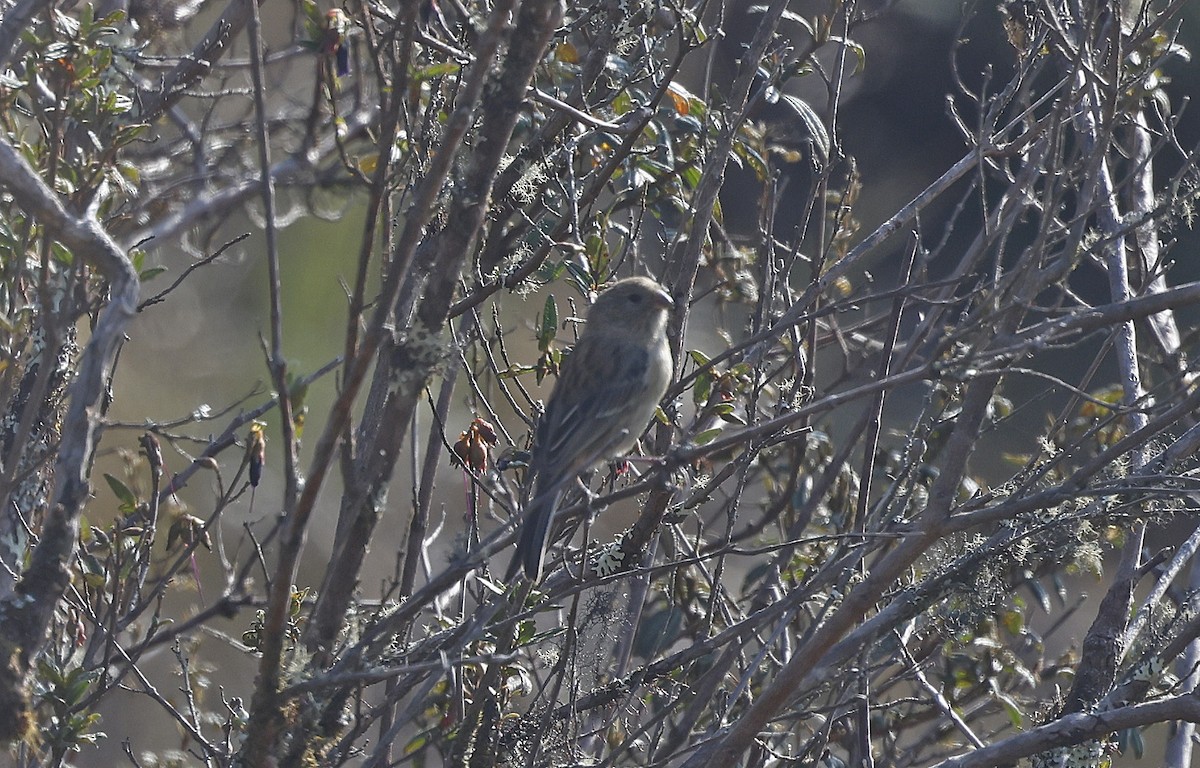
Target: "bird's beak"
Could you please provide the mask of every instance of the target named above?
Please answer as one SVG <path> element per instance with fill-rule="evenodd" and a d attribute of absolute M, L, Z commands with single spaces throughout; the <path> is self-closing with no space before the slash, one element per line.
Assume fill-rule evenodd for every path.
<path fill-rule="evenodd" d="M 661 309 L 672 310 L 675 308 L 675 302 L 673 298 L 665 289 L 661 289 L 654 294 L 655 298 L 655 302 Z"/>

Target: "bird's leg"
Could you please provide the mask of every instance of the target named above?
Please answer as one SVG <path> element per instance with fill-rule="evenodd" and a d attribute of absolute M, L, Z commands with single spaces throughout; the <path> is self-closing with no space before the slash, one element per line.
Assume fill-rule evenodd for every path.
<path fill-rule="evenodd" d="M 640 472 L 635 468 L 630 456 L 611 462 L 612 469 L 616 477 L 619 477 L 626 474 L 631 474 L 636 478 L 640 477 Z"/>
<path fill-rule="evenodd" d="M 628 472 L 636 478 L 640 478 L 642 473 L 637 470 L 636 465 L 640 464 L 650 467 L 659 466 L 666 463 L 666 457 L 652 456 L 639 456 L 629 455 L 614 463 L 615 472 L 618 476 Z"/>

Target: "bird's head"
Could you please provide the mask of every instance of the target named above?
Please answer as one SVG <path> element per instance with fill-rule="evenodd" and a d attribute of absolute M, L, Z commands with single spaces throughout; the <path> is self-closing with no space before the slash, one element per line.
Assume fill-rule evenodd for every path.
<path fill-rule="evenodd" d="M 666 289 L 653 280 L 643 277 L 632 277 L 617 282 L 600 294 L 589 312 L 588 319 L 589 327 L 616 330 L 651 335 L 659 335 L 664 331 L 670 310 L 674 308 L 674 301 Z"/>

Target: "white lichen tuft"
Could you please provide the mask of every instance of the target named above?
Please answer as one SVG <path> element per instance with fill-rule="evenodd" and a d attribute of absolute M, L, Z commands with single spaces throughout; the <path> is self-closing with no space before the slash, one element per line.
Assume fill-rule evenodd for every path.
<path fill-rule="evenodd" d="M 593 561 L 593 568 L 596 574 L 603 577 L 612 575 L 622 571 L 625 554 L 622 548 L 623 534 L 599 551 Z"/>

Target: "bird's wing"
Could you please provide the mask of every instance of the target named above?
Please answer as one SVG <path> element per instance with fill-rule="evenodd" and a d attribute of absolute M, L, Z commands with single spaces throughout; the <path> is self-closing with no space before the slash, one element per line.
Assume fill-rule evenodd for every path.
<path fill-rule="evenodd" d="M 649 380 L 650 354 L 644 347 L 629 345 L 589 344 L 597 339 L 584 337 L 566 360 L 558 382 L 537 431 L 532 460 L 533 469 L 543 482 L 557 482 L 573 476 L 602 460 L 628 447 L 638 436 L 627 432 L 644 429 L 645 424 L 630 425 L 620 416 L 644 396 Z"/>

